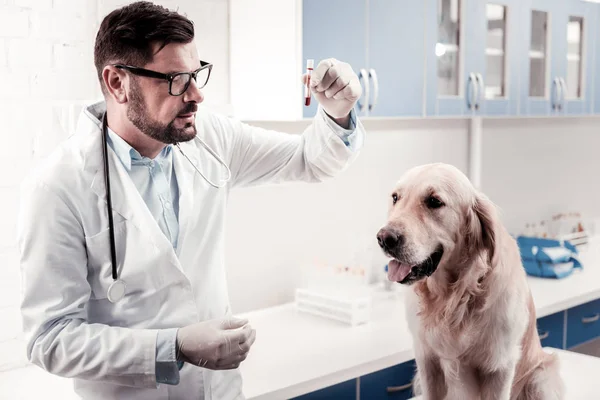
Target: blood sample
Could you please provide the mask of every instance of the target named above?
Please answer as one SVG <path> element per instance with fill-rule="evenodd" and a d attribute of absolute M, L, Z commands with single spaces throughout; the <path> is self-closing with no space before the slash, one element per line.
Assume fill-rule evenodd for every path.
<path fill-rule="evenodd" d="M 309 106 L 311 101 L 311 95 L 310 82 L 312 73 L 314 66 L 314 60 L 312 59 L 308 59 L 306 63 L 306 69 L 307 77 L 304 90 L 305 104 L 305 106 Z"/>

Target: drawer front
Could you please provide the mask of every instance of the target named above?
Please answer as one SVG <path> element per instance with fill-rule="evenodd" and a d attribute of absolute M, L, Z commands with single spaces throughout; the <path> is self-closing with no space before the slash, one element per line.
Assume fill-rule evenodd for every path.
<path fill-rule="evenodd" d="M 357 396 L 356 395 L 357 379 L 352 379 L 352 380 L 344 382 L 313 392 L 293 398 L 293 399 L 298 400 L 329 400 L 333 399 L 348 400 L 356 400 Z"/>
<path fill-rule="evenodd" d="M 416 369 L 415 361 L 413 360 L 364 376 L 360 378 L 360 399 L 379 400 L 407 400 L 414 397 L 412 382 Z"/>
<path fill-rule="evenodd" d="M 539 336 L 543 347 L 551 347 L 561 349 L 564 347 L 564 320 L 565 312 L 563 311 L 537 319 L 537 327 Z"/>
<path fill-rule="evenodd" d="M 600 299 L 596 300 L 567 310 L 567 349 L 591 340 L 600 336 Z"/>

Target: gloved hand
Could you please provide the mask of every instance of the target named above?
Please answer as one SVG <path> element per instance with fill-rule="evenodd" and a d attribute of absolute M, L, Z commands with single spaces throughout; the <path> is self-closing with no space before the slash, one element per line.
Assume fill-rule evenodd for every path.
<path fill-rule="evenodd" d="M 177 335 L 178 359 L 204 368 L 215 370 L 234 369 L 238 367 L 242 361 L 246 359 L 249 350 L 255 340 L 256 331 L 247 325 L 248 321 L 236 318 L 228 318 L 200 322 L 179 329 Z"/>
<path fill-rule="evenodd" d="M 348 63 L 342 62 L 331 58 L 320 61 L 316 68 L 312 72 L 310 85 L 312 92 L 327 114 L 336 119 L 346 118 L 362 94 L 362 87 L 356 74 Z M 303 81 L 306 82 L 307 75 L 303 74 Z"/>

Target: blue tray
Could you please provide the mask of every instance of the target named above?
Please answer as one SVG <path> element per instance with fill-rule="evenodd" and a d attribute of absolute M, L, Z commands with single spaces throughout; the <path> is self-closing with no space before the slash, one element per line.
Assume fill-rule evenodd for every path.
<path fill-rule="evenodd" d="M 532 276 L 559 279 L 567 277 L 577 268 L 583 268 L 578 256 L 578 251 L 575 246 L 568 241 L 562 241 L 551 239 L 533 237 L 519 236 L 516 238 L 519 248 L 522 261 L 527 274 Z"/>

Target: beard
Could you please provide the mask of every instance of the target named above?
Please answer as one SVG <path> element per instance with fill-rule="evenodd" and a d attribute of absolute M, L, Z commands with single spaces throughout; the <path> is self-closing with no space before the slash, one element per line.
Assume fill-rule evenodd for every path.
<path fill-rule="evenodd" d="M 154 120 L 148 111 L 140 88 L 134 78 L 131 85 L 131 92 L 129 98 L 129 106 L 127 110 L 127 117 L 131 123 L 143 133 L 156 140 L 166 144 L 174 144 L 180 142 L 186 142 L 191 140 L 196 136 L 197 132 L 196 127 L 194 123 L 187 123 L 181 128 L 175 127 L 176 118 L 167 124 Z M 185 114 L 197 111 L 197 107 L 196 103 L 186 103 L 186 105 L 177 115 Z"/>

